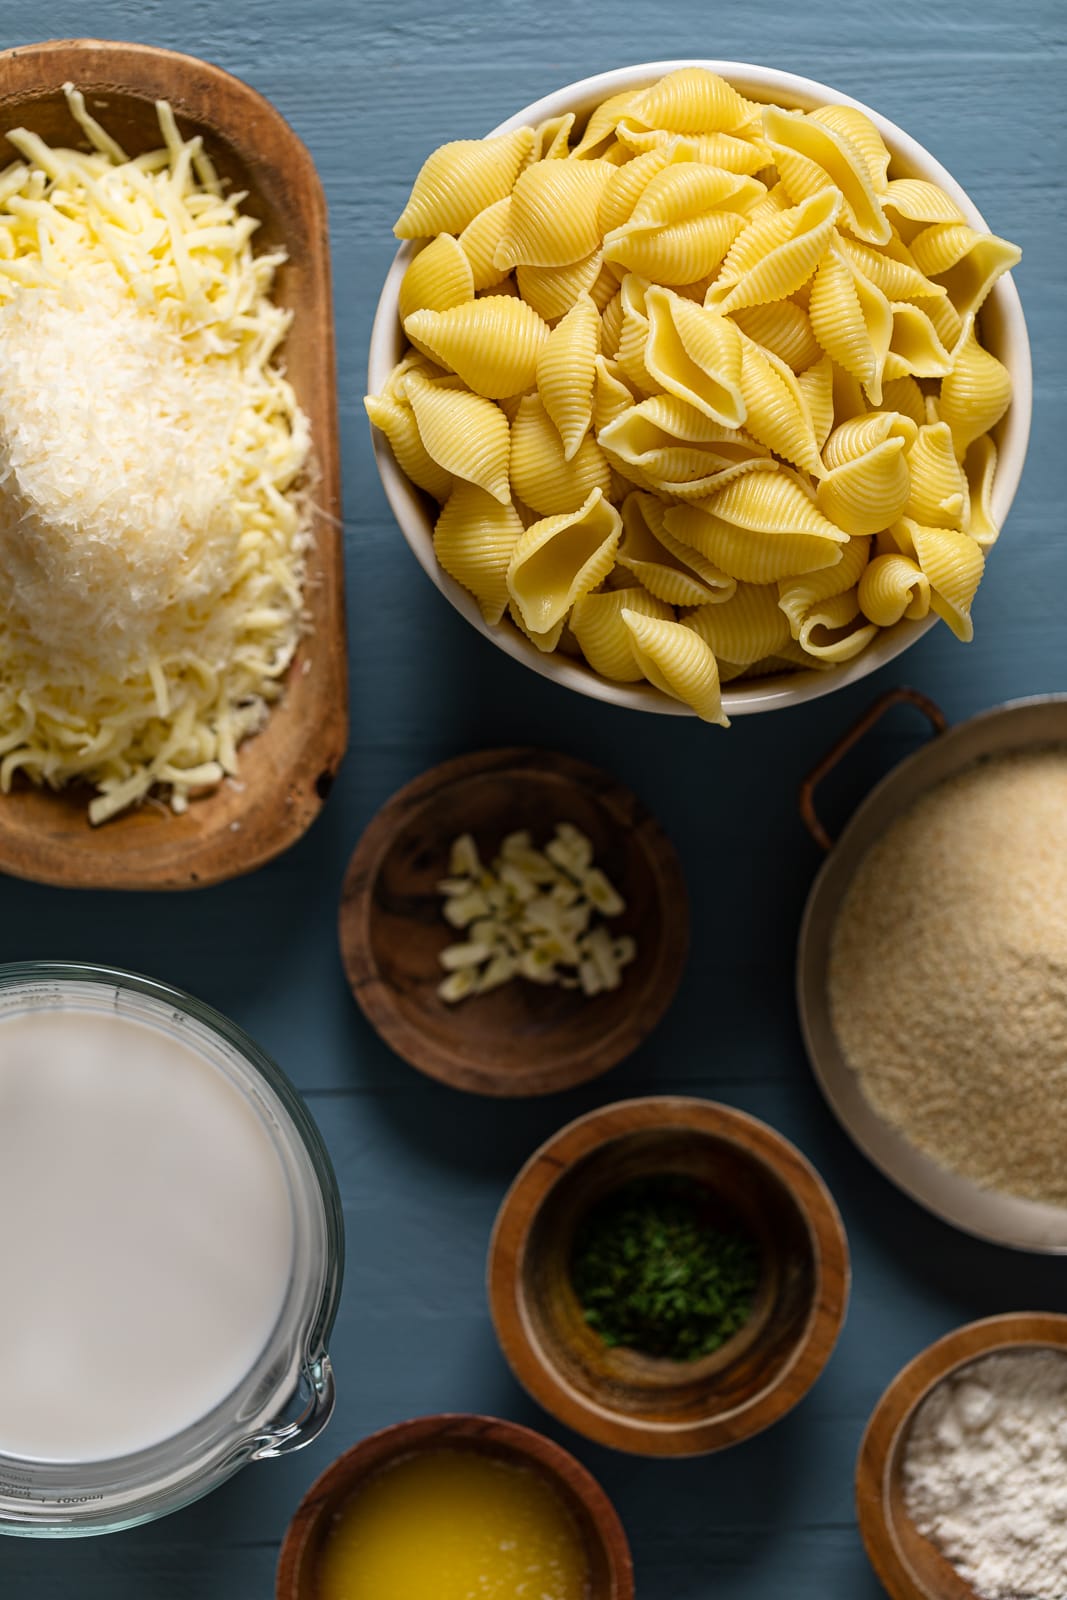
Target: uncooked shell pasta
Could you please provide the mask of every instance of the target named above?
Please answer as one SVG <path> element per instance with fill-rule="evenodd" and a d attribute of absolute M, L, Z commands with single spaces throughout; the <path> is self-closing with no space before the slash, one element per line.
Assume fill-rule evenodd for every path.
<path fill-rule="evenodd" d="M 565 650 L 611 681 L 647 683 L 724 725 L 720 684 L 746 676 L 829 667 L 857 656 L 882 629 L 935 612 L 964 640 L 972 637 L 971 604 L 997 531 L 990 503 L 998 453 L 990 433 L 1011 403 L 1009 372 L 981 343 L 980 309 L 997 279 L 1020 259 L 1014 244 L 974 229 L 938 185 L 899 174 L 875 124 L 855 107 L 827 105 L 810 112 L 752 102 L 716 74 L 693 66 L 609 98 L 580 125 L 571 113 L 500 136 L 449 143 L 426 159 L 395 232 L 423 242 L 400 283 L 399 312 L 411 349 L 367 408 L 408 478 L 440 504 L 433 544 L 442 568 L 475 597 L 489 626 L 517 627 L 543 651 Z"/>

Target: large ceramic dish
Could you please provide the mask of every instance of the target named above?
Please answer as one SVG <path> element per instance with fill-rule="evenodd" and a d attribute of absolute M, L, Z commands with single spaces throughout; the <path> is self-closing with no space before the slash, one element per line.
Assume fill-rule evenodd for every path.
<path fill-rule="evenodd" d="M 298 839 L 318 814 L 343 754 L 347 737 L 347 690 L 332 303 L 325 199 L 310 155 L 276 110 L 252 89 L 214 66 L 191 57 L 135 44 L 77 40 L 30 46 L 0 53 L 0 134 L 23 124 L 53 143 L 80 144 L 82 135 L 68 114 L 61 86 L 69 80 L 85 92 L 94 114 L 133 153 L 159 147 L 155 100 L 170 100 L 183 132 L 201 132 L 221 175 L 249 195 L 244 208 L 260 219 L 257 249 L 285 248 L 288 258 L 276 280 L 275 298 L 294 314 L 283 354 L 289 378 L 310 421 L 316 478 L 314 536 L 305 594 L 312 629 L 290 669 L 285 695 L 261 733 L 241 747 L 240 788 L 225 784 L 179 817 L 148 804 L 95 829 L 88 823 L 86 790 L 57 794 L 26 785 L 0 798 L 0 871 L 48 883 L 77 887 L 180 888 L 207 884 L 254 870 Z M 0 169 L 8 163 L 0 143 Z"/>
<path fill-rule="evenodd" d="M 491 132 L 499 134 L 574 110 L 581 121 L 601 101 L 626 89 L 640 87 L 679 67 L 702 66 L 720 73 L 749 98 L 807 110 L 831 102 L 855 106 L 875 122 L 893 156 L 893 176 L 925 177 L 946 189 L 976 228 L 989 230 L 976 206 L 949 173 L 915 140 L 876 111 L 829 86 L 791 73 L 744 63 L 710 60 L 679 60 L 634 65 L 578 81 L 526 107 Z M 447 599 L 475 628 L 513 658 L 563 686 L 620 707 L 690 716 L 689 709 L 647 685 L 622 685 L 603 678 L 585 664 L 558 653 L 545 655 L 511 625 L 487 626 L 473 598 L 440 569 L 432 549 L 433 505 L 401 472 L 383 435 L 373 428 L 374 447 L 381 480 L 393 512 L 420 565 Z M 993 494 L 993 513 L 999 526 L 1006 520 L 1020 480 L 1030 428 L 1032 381 L 1029 345 L 1020 299 L 1009 275 L 997 282 L 981 314 L 983 339 L 989 350 L 1009 368 L 1014 386 L 1013 404 L 993 432 L 1000 453 Z M 933 617 L 921 622 L 903 622 L 884 632 L 854 661 L 823 671 L 807 671 L 727 684 L 722 703 L 730 716 L 773 710 L 817 698 L 869 675 L 897 657 L 934 625 Z M 400 247 L 384 283 L 372 333 L 368 379 L 369 393 L 379 393 L 406 346 L 397 312 L 399 285 L 418 246 L 409 242 Z M 465 131 L 457 122 L 456 137 Z"/>
<path fill-rule="evenodd" d="M 1039 1252 L 1067 1254 L 1067 1208 L 1044 1204 L 985 1188 L 935 1163 L 880 1118 L 863 1095 L 857 1076 L 845 1060 L 832 1027 L 827 985 L 830 945 L 836 917 L 846 891 L 866 851 L 900 813 L 926 791 L 983 757 L 1067 741 L 1067 695 L 1050 695 L 1012 702 L 984 713 L 945 732 L 895 768 L 867 797 L 850 821 L 815 880 L 804 913 L 798 950 L 797 991 L 801 1025 L 812 1069 L 829 1104 L 855 1143 L 898 1187 L 936 1215 L 964 1231 L 999 1244 Z"/>
<path fill-rule="evenodd" d="M 170 987 L 127 972 L 89 965 L 34 962 L 0 967 L 0 1014 L 11 1015 L 30 1010 L 74 1008 L 122 1016 L 183 1042 L 228 1081 L 254 1111 L 277 1154 L 288 1188 L 293 1220 L 294 1248 L 289 1283 L 275 1327 L 252 1368 L 224 1401 L 182 1431 L 155 1445 L 114 1459 L 75 1464 L 32 1461 L 0 1453 L 0 1534 L 60 1537 L 108 1533 L 163 1516 L 207 1494 L 248 1463 L 287 1454 L 312 1442 L 328 1423 L 334 1405 L 334 1384 L 327 1346 L 341 1290 L 344 1249 L 343 1219 L 335 1175 L 318 1131 L 288 1079 L 243 1031 L 210 1007 Z"/>

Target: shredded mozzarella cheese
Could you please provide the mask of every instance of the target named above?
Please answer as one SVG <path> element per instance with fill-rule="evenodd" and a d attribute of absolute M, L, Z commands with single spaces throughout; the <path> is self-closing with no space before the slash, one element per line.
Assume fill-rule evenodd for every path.
<path fill-rule="evenodd" d="M 253 255 L 250 240 L 258 223 L 239 209 L 244 196 L 225 194 L 199 138 L 182 140 L 169 105 L 158 105 L 164 147 L 131 160 L 90 115 L 70 85 L 67 102 L 93 148 L 89 153 L 51 148 L 27 129 L 6 136 L 23 159 L 0 173 L 0 788 L 8 791 L 17 772 L 56 788 L 80 778 L 96 787 L 89 820 L 99 823 L 163 786 L 175 811 L 237 769 L 237 746 L 263 725 L 305 628 L 302 597 L 310 524 L 308 423 L 276 358 L 290 317 L 269 298 L 280 254 Z"/>

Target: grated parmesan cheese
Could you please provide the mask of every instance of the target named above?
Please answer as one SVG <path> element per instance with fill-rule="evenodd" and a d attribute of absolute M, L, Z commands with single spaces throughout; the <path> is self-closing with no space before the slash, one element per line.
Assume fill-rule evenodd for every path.
<path fill-rule="evenodd" d="M 9 789 L 17 772 L 57 788 L 80 777 L 97 787 L 89 818 L 98 823 L 163 786 L 175 811 L 237 769 L 237 746 L 263 724 L 305 627 L 301 596 L 310 525 L 308 424 L 275 358 L 290 319 L 269 297 L 280 255 L 253 256 L 250 241 L 257 222 L 239 211 L 244 195 L 225 196 L 199 139 L 182 140 L 168 105 L 158 105 L 164 147 L 131 160 L 86 112 L 81 96 L 68 86 L 68 104 L 93 147 L 91 153 L 51 149 L 26 129 L 7 135 L 23 159 L 0 173 L 0 788 Z"/>

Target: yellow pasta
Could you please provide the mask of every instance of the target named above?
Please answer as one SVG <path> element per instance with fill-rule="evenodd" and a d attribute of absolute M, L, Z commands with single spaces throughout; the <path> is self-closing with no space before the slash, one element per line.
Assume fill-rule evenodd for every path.
<path fill-rule="evenodd" d="M 1011 399 L 1008 372 L 981 344 L 980 307 L 1019 254 L 1014 244 L 975 229 L 936 183 L 898 175 L 877 126 L 855 107 L 828 105 L 805 111 L 754 103 L 706 68 L 684 68 L 603 101 L 586 119 L 569 111 L 506 135 L 452 142 L 426 159 L 396 230 L 426 243 L 409 260 L 397 301 L 409 348 L 366 410 L 411 482 L 441 503 L 433 540 L 440 566 L 475 597 L 489 627 L 516 627 L 541 651 L 579 655 L 606 680 L 649 683 L 715 722 L 721 718 L 721 683 L 775 672 L 825 670 L 858 655 L 882 629 L 937 613 L 964 639 L 986 551 L 998 537 L 992 509 L 997 453 L 992 434 Z"/>

